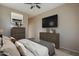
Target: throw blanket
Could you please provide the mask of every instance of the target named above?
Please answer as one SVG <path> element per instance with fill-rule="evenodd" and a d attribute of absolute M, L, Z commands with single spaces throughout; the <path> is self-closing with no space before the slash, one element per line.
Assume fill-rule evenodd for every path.
<path fill-rule="evenodd" d="M 39 44 L 43 45 L 47 47 L 49 51 L 49 56 L 53 56 L 55 53 L 55 44 L 44 40 L 36 40 L 33 38 L 27 38 L 27 39 L 35 42 Z"/>
<path fill-rule="evenodd" d="M 47 47 L 49 51 L 49 56 L 51 56 L 55 54 L 54 44 L 43 40 L 38 41 L 40 42 L 36 42 L 43 45 Z"/>

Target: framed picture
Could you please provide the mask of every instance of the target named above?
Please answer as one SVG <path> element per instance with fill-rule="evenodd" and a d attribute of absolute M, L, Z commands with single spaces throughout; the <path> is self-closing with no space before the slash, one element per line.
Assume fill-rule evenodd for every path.
<path fill-rule="evenodd" d="M 23 15 L 18 13 L 12 12 L 11 13 L 11 23 L 15 26 L 22 26 L 23 22 Z"/>

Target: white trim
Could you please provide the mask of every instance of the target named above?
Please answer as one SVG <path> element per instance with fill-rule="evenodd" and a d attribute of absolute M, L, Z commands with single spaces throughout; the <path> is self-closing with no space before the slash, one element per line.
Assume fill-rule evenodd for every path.
<path fill-rule="evenodd" d="M 62 48 L 73 52 L 78 53 L 79 53 L 79 51 L 67 48 L 63 47 L 60 48 Z"/>

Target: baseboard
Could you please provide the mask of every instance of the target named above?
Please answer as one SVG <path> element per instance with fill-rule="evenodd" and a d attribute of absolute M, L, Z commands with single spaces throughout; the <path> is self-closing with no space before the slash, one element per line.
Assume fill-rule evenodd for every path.
<path fill-rule="evenodd" d="M 79 51 L 73 50 L 68 48 L 60 47 L 62 48 L 73 52 L 78 53 L 79 53 Z"/>

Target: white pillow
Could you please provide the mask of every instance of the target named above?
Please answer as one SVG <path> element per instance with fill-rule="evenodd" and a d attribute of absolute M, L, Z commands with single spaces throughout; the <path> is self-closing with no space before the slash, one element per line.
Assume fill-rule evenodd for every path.
<path fill-rule="evenodd" d="M 25 48 L 23 44 L 17 41 L 16 40 L 15 44 L 17 47 L 19 51 L 22 56 L 34 56 L 34 54 L 26 48 Z"/>
<path fill-rule="evenodd" d="M 0 49 L 2 49 L 4 53 L 6 53 L 10 56 L 20 56 L 20 54 L 15 45 L 16 44 L 13 44 L 9 39 L 8 41 L 9 37 L 8 39 L 6 38 L 7 39 L 3 38 L 4 40 L 4 44 L 2 48 Z"/>

